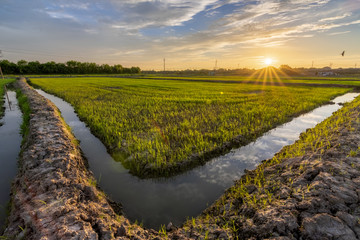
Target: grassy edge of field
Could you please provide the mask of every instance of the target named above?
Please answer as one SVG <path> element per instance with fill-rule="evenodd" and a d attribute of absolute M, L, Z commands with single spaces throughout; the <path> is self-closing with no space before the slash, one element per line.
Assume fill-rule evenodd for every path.
<path fill-rule="evenodd" d="M 5 92 L 5 88 L 4 86 L 11 83 L 15 81 L 15 79 L 13 78 L 9 79 L 3 79 L 5 80 L 0 79 L 0 121 L 4 115 L 5 105 L 4 107 L 5 100 L 4 102 Z M 1 121 L 0 123 L 0 127 L 2 125 Z"/>
<path fill-rule="evenodd" d="M 205 152 L 193 154 L 189 157 L 180 162 L 176 162 L 175 164 L 169 164 L 165 167 L 159 168 L 151 168 L 146 165 L 137 165 L 133 166 L 127 162 L 124 161 L 124 153 L 113 150 L 106 145 L 107 150 L 116 161 L 121 161 L 124 167 L 128 169 L 132 175 L 136 176 L 143 179 L 150 178 L 172 177 L 183 173 L 194 168 L 202 165 L 214 158 L 225 154 L 231 151 L 232 149 L 244 146 L 250 143 L 260 137 L 268 131 L 276 127 L 289 121 L 294 118 L 312 110 L 320 106 L 329 103 L 324 101 L 323 103 L 316 105 L 312 108 L 297 113 L 290 116 L 283 122 L 279 122 L 271 127 L 264 127 L 255 132 L 245 135 L 239 135 L 217 147 L 211 150 Z M 87 124 L 92 133 L 104 143 L 104 137 Z M 36 88 L 41 88 L 40 86 L 34 83 L 27 77 L 27 83 Z M 85 120 L 79 116 L 81 121 L 86 122 Z M 350 87 L 346 92 L 353 90 Z M 53 92 L 50 93 L 56 96 L 58 95 Z M 74 107 L 76 114 L 78 110 Z"/>
<path fill-rule="evenodd" d="M 22 153 L 22 147 L 29 132 L 30 117 L 31 111 L 30 106 L 27 98 L 21 91 L 21 90 L 14 86 L 16 84 L 14 84 L 16 79 L 10 79 L 12 80 L 8 83 L 12 84 L 7 88 L 16 92 L 16 96 L 18 103 L 18 105 L 22 113 L 22 122 L 20 128 L 20 132 L 22 136 L 21 148 L 19 153 L 19 157 Z M 11 197 L 10 200 L 7 204 L 6 207 L 6 211 L 8 217 L 9 215 L 13 205 L 12 201 L 14 200 Z M 0 239 L 9 239 L 4 236 L 1 235 L 6 228 L 8 224 L 8 219 L 7 217 L 4 225 L 0 231 Z M 13 191 L 12 193 L 11 191 L 10 195 L 14 195 Z M 19 166 L 22 162 L 18 162 Z"/>

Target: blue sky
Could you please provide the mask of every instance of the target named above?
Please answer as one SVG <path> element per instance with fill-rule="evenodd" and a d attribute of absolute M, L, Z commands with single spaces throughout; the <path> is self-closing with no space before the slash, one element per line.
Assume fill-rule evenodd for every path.
<path fill-rule="evenodd" d="M 81 61 L 138 66 L 144 69 L 162 70 L 163 58 L 166 58 L 168 70 L 187 69 L 213 68 L 217 59 L 218 67 L 229 68 L 245 67 L 258 68 L 264 67 L 264 58 L 273 58 L 275 67 L 285 63 L 295 67 L 310 67 L 313 61 L 315 67 L 329 66 L 338 67 L 347 67 L 360 66 L 360 0 L 269 0 L 265 1 L 209 0 L 171 0 L 167 1 L 159 0 L 148 1 L 142 0 L 108 0 L 96 1 L 62 0 L 53 1 L 37 0 L 0 0 L 2 6 L 0 10 L 0 48 L 3 52 L 3 57 L 12 61 L 23 59 L 29 61 L 38 60 L 42 62 L 49 61 L 65 62 L 70 59 Z M 347 51 L 343 58 L 340 54 L 343 50 Z"/>

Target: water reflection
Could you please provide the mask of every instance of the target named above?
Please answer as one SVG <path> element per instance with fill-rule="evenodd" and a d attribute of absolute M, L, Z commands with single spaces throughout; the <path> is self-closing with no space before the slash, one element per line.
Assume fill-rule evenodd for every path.
<path fill-rule="evenodd" d="M 16 93 L 11 91 L 8 94 L 11 104 L 11 110 L 9 109 L 9 105 L 6 97 L 4 106 L 6 107 L 4 117 L 0 121 L 4 124 L 0 128 L 0 174 L 1 178 L 0 185 L 0 229 L 2 228 L 5 222 L 6 216 L 6 206 L 10 199 L 10 190 L 12 181 L 16 175 L 17 171 L 17 160 L 20 149 L 21 142 L 22 138 L 20 134 L 20 127 L 22 120 L 22 116 L 21 112 L 18 107 L 17 102 Z"/>
<path fill-rule="evenodd" d="M 263 160 L 270 158 L 284 146 L 291 144 L 298 138 L 300 133 L 309 128 L 313 127 L 342 106 L 336 104 L 324 106 L 314 110 L 270 131 L 251 144 L 232 151 L 226 155 L 213 159 L 206 164 L 181 175 L 167 179 L 141 180 L 129 174 L 119 162 L 115 162 L 107 152 L 105 147 L 97 138 L 92 135 L 84 123 L 80 122 L 73 109 L 70 105 L 61 99 L 38 90 L 40 94 L 51 100 L 60 110 L 65 120 L 72 129 L 76 138 L 80 140 L 80 145 L 89 162 L 90 168 L 100 183 L 100 187 L 114 200 L 123 204 L 125 213 L 131 220 L 138 220 L 148 227 L 159 229 L 160 224 L 166 224 L 171 221 L 179 226 L 188 216 L 192 217 L 199 214 L 222 194 L 224 190 L 232 185 L 234 180 L 238 179 L 243 175 L 244 169 L 252 169 Z M 359 94 L 347 94 L 333 101 L 338 103 L 351 100 Z"/>

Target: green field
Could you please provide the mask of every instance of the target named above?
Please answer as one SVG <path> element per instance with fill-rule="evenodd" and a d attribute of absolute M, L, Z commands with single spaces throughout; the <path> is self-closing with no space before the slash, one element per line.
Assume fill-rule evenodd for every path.
<path fill-rule="evenodd" d="M 256 77 L 240 76 L 203 76 L 199 77 L 167 76 L 154 76 L 148 75 L 142 76 L 138 76 L 138 78 L 147 79 L 175 80 L 179 80 L 188 81 L 188 80 L 195 81 L 217 81 L 232 82 L 254 83 L 270 85 L 280 84 L 326 84 L 347 85 L 356 87 L 360 86 L 360 77 L 311 77 L 307 76 L 301 77 L 275 77 L 274 74 L 271 77 L 268 73 L 264 79 L 265 74 L 261 75 Z"/>
<path fill-rule="evenodd" d="M 88 124 L 94 134 L 102 140 L 116 159 L 121 160 L 125 167 L 129 168 L 133 174 L 143 177 L 170 175 L 202 163 L 214 155 L 218 155 L 234 146 L 242 145 L 254 139 L 279 124 L 289 121 L 292 117 L 308 111 L 328 101 L 335 96 L 350 90 L 342 88 L 268 86 L 236 83 L 206 82 L 191 82 L 174 80 L 115 78 L 95 77 L 97 78 L 37 78 L 31 79 L 32 84 L 40 87 L 46 91 L 63 98 L 74 106 L 80 118 Z"/>
<path fill-rule="evenodd" d="M 4 105 L 4 97 L 3 97 L 5 93 L 4 90 L 5 88 L 4 87 L 5 85 L 14 81 L 14 79 L 0 79 L 0 120 L 4 113 L 3 103 Z"/>

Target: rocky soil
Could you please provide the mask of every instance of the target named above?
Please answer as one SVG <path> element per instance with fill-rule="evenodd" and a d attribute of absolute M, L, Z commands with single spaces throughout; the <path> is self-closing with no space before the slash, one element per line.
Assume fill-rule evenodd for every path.
<path fill-rule="evenodd" d="M 346 240 L 360 239 L 360 119 L 360 98 L 347 105 L 326 121 L 302 134 L 300 139 L 293 145 L 285 148 L 272 159 L 267 160 L 255 170 L 249 171 L 213 205 L 194 221 L 186 225 L 191 229 L 203 229 L 207 226 L 217 225 L 232 232 L 232 239 L 340 239 Z"/>
<path fill-rule="evenodd" d="M 81 155 L 79 146 L 54 106 L 38 94 L 22 79 L 16 83 L 28 97 L 32 110 L 29 134 L 26 139 L 20 159 L 20 169 L 12 189 L 12 200 L 9 224 L 4 232 L 7 237 L 18 239 L 348 239 L 360 239 L 360 99 L 346 106 L 327 121 L 308 131 L 292 146 L 285 148 L 272 159 L 267 160 L 253 171 L 249 171 L 215 203 L 200 216 L 186 222 L 180 229 L 170 224 L 160 232 L 145 229 L 130 223 L 96 186 L 96 182 Z"/>

